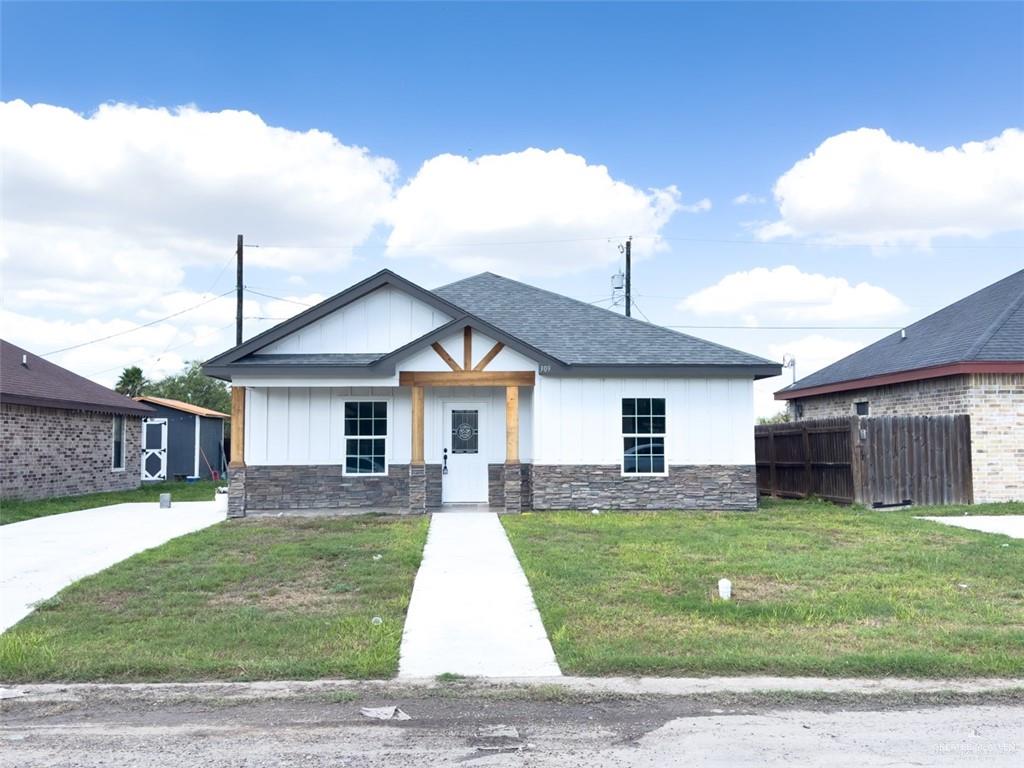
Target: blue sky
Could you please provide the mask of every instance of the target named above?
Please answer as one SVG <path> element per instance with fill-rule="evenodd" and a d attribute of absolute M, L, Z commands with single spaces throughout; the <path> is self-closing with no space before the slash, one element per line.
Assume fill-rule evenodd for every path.
<path fill-rule="evenodd" d="M 885 217 L 866 198 L 830 212 L 821 230 L 769 237 L 761 228 L 781 217 L 775 182 L 828 139 L 867 126 L 927 152 L 993 139 L 1024 124 L 1024 5 L 1018 3 L 814 4 L 505 4 L 4 3 L 2 99 L 66 108 L 87 117 L 105 102 L 163 109 L 193 104 L 199 111 L 248 110 L 270 125 L 301 133 L 315 128 L 394 163 L 390 182 L 396 190 L 413 180 L 427 160 L 448 153 L 468 159 L 561 148 L 641 193 L 676 187 L 676 211 L 637 235 L 635 287 L 639 308 L 655 322 L 676 325 L 900 326 L 1022 266 L 1021 191 L 1013 179 L 993 180 L 989 208 L 1004 206 L 1003 218 L 981 221 L 966 215 L 956 231 L 944 231 L 941 213 L 921 237 L 879 235 L 870 228 Z M 248 283 L 297 301 L 332 292 L 385 265 L 431 287 L 471 271 L 439 246 L 410 257 L 387 245 L 391 225 L 375 219 L 345 254 L 309 234 L 309 221 L 298 215 L 271 228 L 278 245 L 305 244 L 304 258 L 283 268 L 253 267 Z M 87 309 L 40 299 L 67 287 L 58 256 L 49 256 L 44 240 L 32 271 L 16 266 L 23 243 L 4 262 L 8 337 L 41 353 L 57 337 L 85 341 L 93 333 L 147 321 L 158 302 L 150 295 L 138 306 L 113 301 Z M 525 244 L 490 248 L 487 266 L 589 301 L 605 297 L 621 230 L 615 217 L 566 229 L 569 238 L 599 243 L 564 268 L 519 270 L 516 265 L 526 251 L 550 250 L 552 266 L 559 260 L 556 246 L 525 243 L 559 240 L 557 226 L 515 213 L 516 201 L 498 196 L 493 204 L 511 211 L 493 230 L 493 239 Z M 868 284 L 874 291 L 845 293 L 833 282 L 809 281 L 822 292 L 820 311 L 807 313 L 753 300 L 714 312 L 716 293 L 680 306 L 680 302 L 736 273 L 792 265 L 801 274 Z M 882 331 L 703 329 L 691 332 L 768 356 L 802 348 L 811 367 L 878 336 Z M 154 340 L 126 339 L 103 350 L 110 369 L 155 347 L 175 348 L 151 369 L 214 353 L 219 337 L 209 333 L 192 348 L 184 319 Z M 230 289 L 222 258 L 183 258 L 175 268 L 173 248 L 158 248 L 170 266 L 156 279 L 169 294 Z M 224 259 L 229 257 L 236 230 L 258 244 L 268 236 L 243 202 L 223 211 Z M 58 211 L 19 210 L 29 238 L 66 225 Z M 804 182 L 789 194 L 805 202 L 798 219 L 806 224 L 816 201 L 840 193 Z M 82 351 L 55 360 L 106 382 L 111 374 Z M 51 174 L 31 170 L 21 172 L 42 200 Z M 111 221 L 103 236 L 126 241 L 133 224 Z M 136 179 L 143 193 L 159 200 L 162 178 Z M 884 200 L 887 191 L 864 181 L 857 195 Z M 849 308 L 860 296 L 882 304 L 863 314 Z M 883 156 L 881 174 L 902 172 Z M 454 180 L 424 190 L 434 197 Z M 505 186 L 498 171 L 486 189 Z M 686 211 L 706 199 L 710 210 Z M 462 243 L 488 236 L 477 229 Z M 333 264 L 310 268 L 310 257 Z M 408 225 L 414 242 L 424 230 Z M 819 177 L 834 173 L 823 161 Z M 735 204 L 743 193 L 756 202 Z M 291 186 L 276 191 L 287 201 Z"/>

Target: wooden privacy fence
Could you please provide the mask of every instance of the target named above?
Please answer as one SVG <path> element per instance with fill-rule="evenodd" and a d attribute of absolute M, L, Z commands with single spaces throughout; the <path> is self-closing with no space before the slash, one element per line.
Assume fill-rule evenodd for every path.
<path fill-rule="evenodd" d="M 755 426 L 755 449 L 758 489 L 761 494 L 793 498 L 819 497 L 840 503 L 858 503 L 874 506 L 972 503 L 973 499 L 971 466 L 970 417 L 966 415 L 948 416 L 912 416 L 844 417 Z"/>

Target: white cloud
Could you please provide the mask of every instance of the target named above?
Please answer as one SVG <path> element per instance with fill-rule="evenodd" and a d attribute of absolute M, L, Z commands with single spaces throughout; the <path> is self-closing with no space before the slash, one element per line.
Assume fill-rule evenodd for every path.
<path fill-rule="evenodd" d="M 152 305 L 141 309 L 129 317 L 79 319 L 66 317 L 51 319 L 0 309 L 0 325 L 4 330 L 4 338 L 38 355 L 110 336 L 114 337 L 48 356 L 48 360 L 112 387 L 124 366 L 139 365 L 148 378 L 155 379 L 178 372 L 188 360 L 208 358 L 234 345 L 235 306 L 233 297 L 214 298 L 209 295 L 182 290 L 158 298 Z M 313 293 L 261 301 L 246 299 L 243 305 L 245 338 L 249 338 L 323 300 L 324 295 Z M 202 306 L 167 320 L 159 319 L 203 302 Z M 146 327 L 138 326 L 155 320 L 161 320 Z"/>
<path fill-rule="evenodd" d="M 757 230 L 763 240 L 785 236 L 804 237 L 839 244 L 882 245 L 904 243 L 926 247 L 936 237 L 955 236 L 985 237 L 1000 232 L 1024 229 L 1024 132 L 1010 127 L 997 137 L 936 151 L 891 138 L 884 130 L 863 128 L 828 137 L 810 156 L 798 162 L 775 182 L 774 193 L 781 217 Z"/>
<path fill-rule="evenodd" d="M 789 264 L 772 269 L 762 267 L 727 275 L 717 283 L 692 294 L 682 301 L 678 308 L 701 315 L 722 314 L 742 314 L 747 325 L 757 322 L 756 311 L 793 321 L 835 321 L 893 316 L 906 310 L 901 300 L 883 288 L 864 282 L 852 284 L 844 278 L 804 272 Z"/>
<path fill-rule="evenodd" d="M 4 245 L 0 253 L 11 302 L 26 307 L 37 295 L 33 291 L 53 292 L 56 304 L 87 315 L 96 311 L 94 301 L 118 303 L 147 292 L 156 295 L 181 283 L 184 267 L 223 263 L 233 253 L 235 232 L 256 232 L 269 245 L 300 245 L 318 243 L 360 244 L 381 220 L 391 197 L 396 168 L 391 160 L 375 157 L 363 148 L 347 146 L 323 131 L 298 132 L 267 125 L 259 116 L 245 111 L 204 112 L 196 108 L 156 109 L 109 103 L 87 117 L 57 106 L 13 101 L 0 104 L 0 151 L 3 155 Z M 352 249 L 322 251 L 261 248 L 246 252 L 249 265 L 307 270 L 336 268 L 348 262 Z"/>
<path fill-rule="evenodd" d="M 386 245 L 390 255 L 444 258 L 446 265 L 462 270 L 496 269 L 513 274 L 557 274 L 581 270 L 618 261 L 617 241 L 609 244 L 608 238 L 631 234 L 648 236 L 654 241 L 648 250 L 664 248 L 657 234 L 681 205 L 679 191 L 674 187 L 644 191 L 612 178 L 606 166 L 589 164 L 585 158 L 561 150 L 545 151 L 531 148 L 520 152 L 484 156 L 474 159 L 448 154 L 430 158 L 397 194 L 390 215 L 394 226 Z M 533 247 L 499 245 L 511 242 L 535 242 Z M 711 203 L 703 200 L 694 206 L 704 211 Z"/>
<path fill-rule="evenodd" d="M 680 205 L 679 210 L 688 213 L 700 213 L 709 211 L 712 207 L 712 201 L 708 198 L 702 198 L 702 199 L 693 204 L 686 204 Z"/>
<path fill-rule="evenodd" d="M 766 198 L 752 193 L 743 193 L 732 199 L 733 204 L 738 205 L 761 204 L 766 202 Z"/>

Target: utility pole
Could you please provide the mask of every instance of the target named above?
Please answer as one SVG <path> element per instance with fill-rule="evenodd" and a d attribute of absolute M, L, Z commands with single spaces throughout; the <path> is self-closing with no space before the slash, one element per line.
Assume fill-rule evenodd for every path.
<path fill-rule="evenodd" d="M 632 237 L 628 236 L 625 245 L 625 316 L 631 317 L 631 243 Z"/>
<path fill-rule="evenodd" d="M 238 234 L 237 238 L 236 255 L 237 259 L 236 276 L 236 346 L 242 344 L 243 336 L 243 260 L 244 238 L 242 234 Z"/>

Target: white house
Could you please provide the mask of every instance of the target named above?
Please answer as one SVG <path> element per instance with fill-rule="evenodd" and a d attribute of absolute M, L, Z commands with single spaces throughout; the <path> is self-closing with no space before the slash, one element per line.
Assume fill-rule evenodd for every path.
<path fill-rule="evenodd" d="M 231 381 L 233 394 L 230 513 L 364 509 L 421 512 L 447 504 L 487 504 L 510 511 L 594 507 L 626 509 L 683 508 L 748 509 L 756 507 L 752 381 L 781 373 L 776 363 L 599 308 L 487 272 L 429 291 L 385 270 L 205 363 L 206 374 Z"/>

